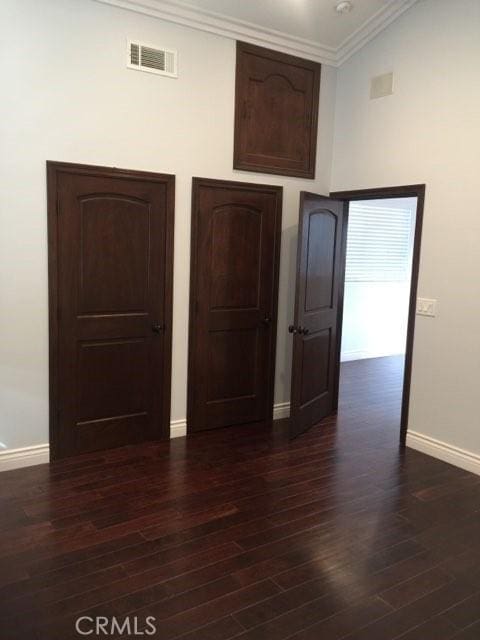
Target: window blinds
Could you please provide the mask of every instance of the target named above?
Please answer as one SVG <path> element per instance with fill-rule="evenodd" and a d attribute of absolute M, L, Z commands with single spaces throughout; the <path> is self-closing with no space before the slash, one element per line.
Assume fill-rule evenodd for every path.
<path fill-rule="evenodd" d="M 346 267 L 345 280 L 350 281 L 364 282 L 387 281 L 404 281 L 410 279 L 415 213 L 414 208 L 407 205 L 403 208 L 389 206 L 388 201 L 379 200 L 366 202 L 351 202 L 349 209 Z"/>

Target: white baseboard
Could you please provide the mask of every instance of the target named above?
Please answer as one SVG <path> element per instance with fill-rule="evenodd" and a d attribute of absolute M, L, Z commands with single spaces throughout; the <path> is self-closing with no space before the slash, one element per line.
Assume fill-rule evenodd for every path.
<path fill-rule="evenodd" d="M 185 436 L 187 435 L 187 423 L 186 418 L 183 419 L 175 420 L 170 423 L 170 439 Z"/>
<path fill-rule="evenodd" d="M 171 432 L 171 438 L 183 437 L 187 435 L 187 424 L 186 419 L 181 419 L 172 421 L 170 426 Z M 288 418 L 290 414 L 290 402 L 277 403 L 279 404 L 274 405 L 273 416 L 273 420 L 279 420 L 284 418 Z"/>
<path fill-rule="evenodd" d="M 364 359 L 369 359 L 374 358 L 394 356 L 401 355 L 405 355 L 402 353 L 387 353 L 383 352 L 379 353 L 378 351 L 358 350 L 360 351 L 354 351 L 342 352 L 341 357 L 341 362 L 346 362 Z"/>
<path fill-rule="evenodd" d="M 290 402 L 282 402 L 274 405 L 273 415 L 273 419 L 276 420 L 287 418 L 290 416 Z"/>
<path fill-rule="evenodd" d="M 48 463 L 50 458 L 49 453 L 49 445 L 46 444 L 27 447 L 0 451 L 0 472 L 19 468 L 41 464 Z"/>
<path fill-rule="evenodd" d="M 48 444 L 34 446 L 15 449 L 0 450 L 0 472 L 25 467 L 48 463 L 50 459 Z M 187 435 L 187 424 L 186 419 L 179 419 L 171 422 L 171 438 L 183 437 Z M 273 415 L 275 420 L 289 417 L 290 411 L 290 402 L 284 402 L 274 405 Z"/>
<path fill-rule="evenodd" d="M 407 435 L 406 443 L 408 447 L 429 455 L 476 474 L 480 475 L 480 455 L 475 454 L 417 432 L 408 430 Z"/>

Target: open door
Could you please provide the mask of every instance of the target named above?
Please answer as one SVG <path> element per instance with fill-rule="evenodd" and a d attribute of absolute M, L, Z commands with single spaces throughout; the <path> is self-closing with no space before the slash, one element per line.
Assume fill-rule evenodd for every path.
<path fill-rule="evenodd" d="M 340 349 L 346 236 L 346 214 L 343 201 L 301 191 L 300 201 L 295 313 L 294 324 L 288 328 L 294 339 L 293 350 L 290 433 L 292 439 L 336 410 L 337 405 Z"/>

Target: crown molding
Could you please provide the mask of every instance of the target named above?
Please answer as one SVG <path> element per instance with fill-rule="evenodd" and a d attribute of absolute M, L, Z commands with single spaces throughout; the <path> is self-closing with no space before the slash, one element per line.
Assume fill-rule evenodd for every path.
<path fill-rule="evenodd" d="M 98 2 L 156 18 L 198 30 L 203 31 L 235 40 L 241 40 L 312 60 L 335 67 L 339 66 L 405 11 L 419 0 L 393 0 L 374 15 L 350 36 L 337 48 L 326 46 L 310 40 L 296 37 L 282 32 L 262 27 L 246 21 L 232 18 L 222 14 L 197 8 L 179 0 L 95 0 Z"/>
<path fill-rule="evenodd" d="M 235 40 L 240 40 L 253 44 L 264 46 L 294 55 L 303 57 L 326 64 L 335 65 L 336 57 L 336 52 L 334 48 L 323 46 L 318 43 L 259 26 L 248 22 L 231 18 L 221 14 L 198 9 L 175 0 L 95 0 L 102 3 L 158 18 L 166 21 Z"/>
<path fill-rule="evenodd" d="M 339 47 L 336 51 L 336 66 L 340 66 L 359 50 L 378 35 L 384 29 L 415 4 L 419 1 L 417 0 L 394 0 L 375 14 L 348 37 Z"/>

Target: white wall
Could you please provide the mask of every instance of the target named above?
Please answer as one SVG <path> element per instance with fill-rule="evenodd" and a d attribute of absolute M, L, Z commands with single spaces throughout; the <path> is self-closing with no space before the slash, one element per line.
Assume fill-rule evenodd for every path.
<path fill-rule="evenodd" d="M 381 357 L 401 354 L 405 353 L 410 287 L 410 282 L 347 282 L 345 286 L 341 358 L 342 362 L 367 358 Z"/>
<path fill-rule="evenodd" d="M 433 319 L 417 316 L 409 430 L 464 450 L 476 456 L 480 453 L 480 422 L 478 404 L 480 377 L 480 207 L 478 198 L 480 133 L 480 2 L 476 0 L 421 0 L 339 69 L 335 125 L 334 160 L 332 186 L 335 190 L 422 183 L 427 185 L 419 293 L 422 297 L 438 298 L 438 316 Z M 393 70 L 395 75 L 395 95 L 374 101 L 369 101 L 369 83 L 372 76 Z"/>
<path fill-rule="evenodd" d="M 2 98 L 0 102 L 0 172 L 1 176 L 0 289 L 0 440 L 10 449 L 48 442 L 48 330 L 46 190 L 45 161 L 49 159 L 172 173 L 177 177 L 175 238 L 172 421 L 186 418 L 188 302 L 191 176 L 244 180 L 284 186 L 283 228 L 280 279 L 278 339 L 275 402 L 280 403 L 289 399 L 291 346 L 286 327 L 292 321 L 299 189 L 325 193 L 329 192 L 336 70 L 324 67 L 322 71 L 319 138 L 316 180 L 312 181 L 232 171 L 233 142 L 235 43 L 228 39 L 192 30 L 87 0 L 2 0 L 0 9 L 3 28 L 0 56 L 2 73 Z M 126 69 L 126 36 L 179 49 L 179 80 L 174 80 Z"/>

